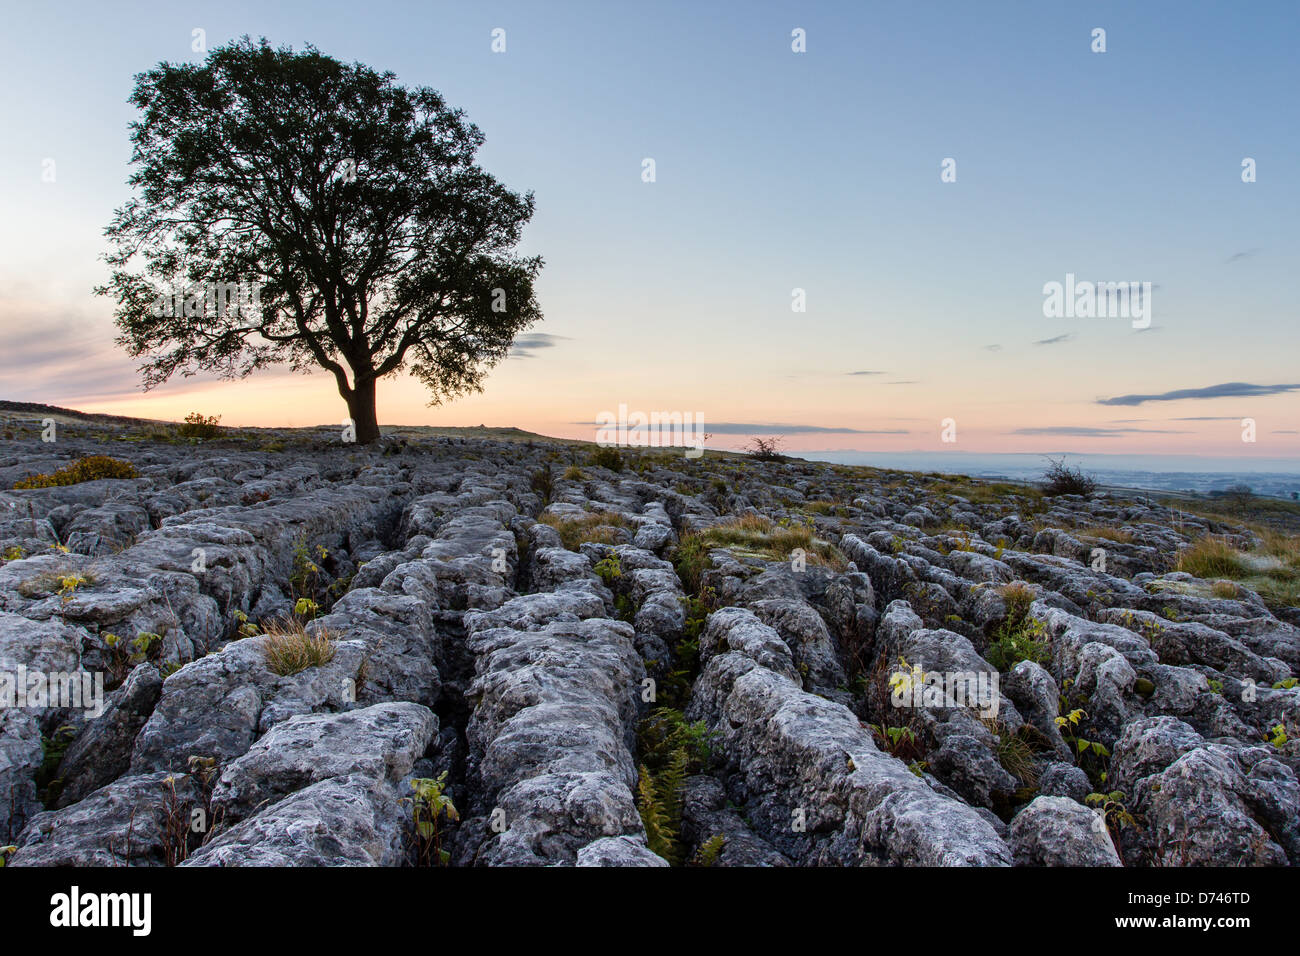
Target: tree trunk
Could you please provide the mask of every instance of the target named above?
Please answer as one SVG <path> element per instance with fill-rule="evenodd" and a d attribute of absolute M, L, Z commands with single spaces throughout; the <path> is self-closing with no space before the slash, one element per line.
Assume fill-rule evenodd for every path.
<path fill-rule="evenodd" d="M 343 396 L 347 402 L 349 413 L 355 424 L 357 444 L 369 444 L 379 439 L 380 431 L 377 419 L 376 388 L 376 378 L 358 378 L 353 389 Z"/>

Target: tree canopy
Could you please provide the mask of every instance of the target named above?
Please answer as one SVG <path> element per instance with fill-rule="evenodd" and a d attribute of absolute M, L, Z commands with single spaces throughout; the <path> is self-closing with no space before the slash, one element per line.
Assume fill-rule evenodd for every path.
<path fill-rule="evenodd" d="M 401 87 L 392 74 L 338 61 L 309 47 L 301 52 L 244 39 L 212 50 L 203 64 L 162 64 L 137 76 L 131 101 L 142 113 L 131 129 L 134 195 L 108 225 L 110 281 L 95 291 L 115 298 L 119 344 L 140 359 L 144 388 L 202 370 L 237 379 L 272 364 L 331 371 L 362 443 L 377 439 L 376 380 L 407 369 L 428 387 L 431 405 L 480 388 L 485 373 L 507 354 L 515 336 L 542 318 L 533 290 L 543 259 L 514 251 L 534 210 L 534 195 L 513 193 L 474 162 L 484 135 L 434 89 Z"/>

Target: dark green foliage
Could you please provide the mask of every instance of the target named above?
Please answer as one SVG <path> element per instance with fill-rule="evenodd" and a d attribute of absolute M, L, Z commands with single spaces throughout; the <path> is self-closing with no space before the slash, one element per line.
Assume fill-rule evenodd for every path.
<path fill-rule="evenodd" d="M 543 508 L 552 501 L 554 492 L 554 476 L 549 466 L 543 466 L 530 475 L 530 487 L 540 497 Z"/>
<path fill-rule="evenodd" d="M 43 752 L 42 762 L 35 776 L 35 781 L 40 799 L 46 808 L 53 809 L 62 791 L 64 780 L 55 776 L 67 750 L 77 735 L 77 729 L 71 725 L 65 724 L 55 729 L 51 736 L 41 736 Z"/>
<path fill-rule="evenodd" d="M 722 834 L 715 834 L 699 846 L 691 862 L 693 866 L 710 867 L 715 865 L 725 846 L 726 840 Z"/>
<path fill-rule="evenodd" d="M 589 463 L 595 467 L 602 467 L 619 473 L 624 467 L 623 458 L 617 448 L 610 446 L 598 447 L 591 457 Z"/>
<path fill-rule="evenodd" d="M 97 291 L 115 299 L 119 341 L 133 357 L 148 357 L 142 371 L 146 388 L 177 374 L 204 371 L 235 379 L 272 364 L 330 371 L 355 423 L 358 443 L 377 440 L 376 381 L 406 369 L 427 385 L 433 404 L 480 388 L 485 372 L 506 356 L 515 336 L 541 318 L 533 287 L 543 261 L 513 253 L 534 210 L 534 197 L 509 191 L 474 162 L 484 136 L 433 89 L 399 87 L 392 75 L 337 60 L 308 47 L 299 53 L 246 38 L 211 50 L 205 63 L 161 64 L 137 76 L 130 102 L 141 111 L 132 128 L 133 195 L 109 224 L 111 279 Z M 222 308 L 240 282 L 238 308 Z"/>
<path fill-rule="evenodd" d="M 712 587 L 705 587 L 697 597 L 682 598 L 686 613 L 682 635 L 673 645 L 675 665 L 666 676 L 663 691 L 666 700 L 671 703 L 684 705 L 689 698 L 691 690 L 699 665 L 699 639 L 710 613 L 717 606 L 716 596 Z"/>
<path fill-rule="evenodd" d="M 710 758 L 712 735 L 702 722 L 688 723 L 680 711 L 662 706 L 653 711 L 637 728 L 641 760 L 637 790 L 637 805 L 646 829 L 649 848 L 675 866 L 683 863 L 684 849 L 680 842 L 681 812 L 681 793 L 686 777 L 701 770 Z"/>
<path fill-rule="evenodd" d="M 994 632 L 989 648 L 985 656 L 986 660 L 1001 672 L 1006 672 L 1022 660 L 1044 663 L 1048 657 L 1048 650 L 1044 640 L 1045 628 L 1044 623 L 1028 616 L 1035 596 L 1033 591 L 1024 584 L 1014 583 L 1003 587 L 1000 592 L 1007 606 L 1007 616 Z"/>
<path fill-rule="evenodd" d="M 683 584 L 684 590 L 689 594 L 698 594 L 701 590 L 703 573 L 708 569 L 710 560 L 708 550 L 703 541 L 697 534 L 689 534 L 682 537 L 676 549 L 673 560 L 678 575 Z"/>

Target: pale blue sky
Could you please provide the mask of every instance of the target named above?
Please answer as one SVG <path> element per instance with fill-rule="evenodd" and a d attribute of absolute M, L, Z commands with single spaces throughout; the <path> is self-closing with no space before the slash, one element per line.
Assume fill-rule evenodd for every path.
<path fill-rule="evenodd" d="M 486 132 L 482 163 L 511 187 L 536 191 L 538 211 L 525 242 L 548 260 L 538 293 L 548 320 L 532 331 L 557 337 L 494 372 L 485 395 L 429 411 L 414 384 L 394 382 L 379 396 L 383 421 L 514 424 L 560 435 L 616 406 L 699 410 L 711 421 L 814 425 L 906 435 L 836 435 L 832 447 L 938 448 L 940 418 L 957 418 L 964 450 L 1035 450 L 1062 446 L 1052 429 L 1111 429 L 1071 443 L 1088 449 L 1299 456 L 1300 393 L 1103 406 L 1098 398 L 1236 383 L 1297 384 L 1300 324 L 1292 277 L 1300 260 L 1300 134 L 1297 130 L 1299 4 L 1167 2 L 875 3 L 556 3 L 242 3 L 12 4 L 1 46 L 0 333 L 10 344 L 2 397 L 131 410 L 131 362 L 111 348 L 110 304 L 88 293 L 103 276 L 101 230 L 126 194 L 131 77 L 161 60 L 192 60 L 191 29 L 203 27 L 210 47 L 245 33 L 394 71 L 404 84 L 435 86 Z M 270 408 L 309 409 L 334 400 L 328 378 L 219 386 L 178 383 L 150 397 L 162 417 L 180 417 L 192 403 L 251 423 Z M 1085 278 L 1155 282 L 1153 330 L 1137 334 L 1121 320 L 1046 320 L 1041 286 L 1070 272 Z M 1238 419 L 1257 417 L 1260 442 L 1244 449 Z M 791 313 L 792 288 L 807 289 L 808 313 Z M 1258 183 L 1240 182 L 1244 156 L 1258 161 Z M 640 182 L 641 158 L 657 160 L 657 183 Z M 1107 29 L 1107 53 L 1090 52 L 1092 28 Z M 957 183 L 939 182 L 944 157 L 957 159 Z M 807 53 L 790 52 L 792 28 L 807 30 Z M 490 52 L 492 28 L 506 29 L 507 53 Z M 57 182 L 41 182 L 43 159 L 56 160 Z M 825 436 L 809 435 L 791 444 L 828 448 Z"/>

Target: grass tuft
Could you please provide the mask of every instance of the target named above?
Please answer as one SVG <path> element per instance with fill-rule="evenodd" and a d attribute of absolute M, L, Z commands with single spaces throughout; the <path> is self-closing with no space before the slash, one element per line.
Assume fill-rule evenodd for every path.
<path fill-rule="evenodd" d="M 544 512 L 538 520 L 554 528 L 559 532 L 563 546 L 569 550 L 577 550 L 581 544 L 590 542 L 606 544 L 615 544 L 621 541 L 616 529 L 626 529 L 631 527 L 630 522 L 622 515 L 616 512 L 604 511 L 587 512 L 580 517 L 566 517 Z"/>
<path fill-rule="evenodd" d="M 290 676 L 312 667 L 322 666 L 332 661 L 336 650 L 327 631 L 320 627 L 313 633 L 306 631 L 304 623 L 296 619 L 272 622 L 264 627 L 265 640 L 264 649 L 267 666 L 274 673 L 281 676 Z"/>
<path fill-rule="evenodd" d="M 727 548 L 744 555 L 769 560 L 787 560 L 796 549 L 803 550 L 807 563 L 824 565 L 842 571 L 848 563 L 838 548 L 826 541 L 815 537 L 811 525 L 797 523 L 779 524 L 761 515 L 746 514 L 702 530 L 696 534 L 704 550 L 712 548 Z"/>

